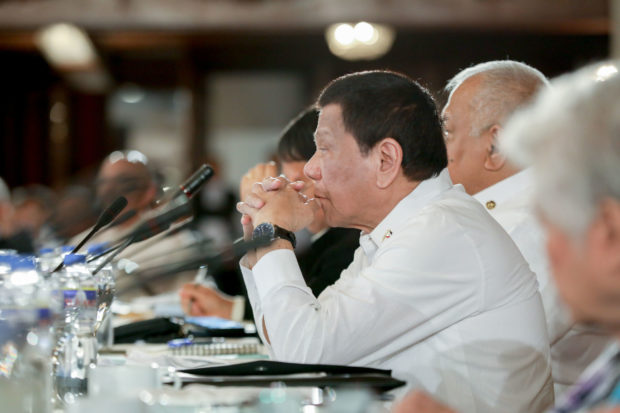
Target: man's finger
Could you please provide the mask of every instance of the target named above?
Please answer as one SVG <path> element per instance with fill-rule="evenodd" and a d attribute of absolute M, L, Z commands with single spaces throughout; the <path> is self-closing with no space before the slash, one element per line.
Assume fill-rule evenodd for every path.
<path fill-rule="evenodd" d="M 305 188 L 306 184 L 304 181 L 294 181 L 296 182 L 292 182 L 288 185 L 298 192 L 303 190 Z"/>
<path fill-rule="evenodd" d="M 246 214 L 242 215 L 241 222 L 243 229 L 244 236 L 244 240 L 251 240 L 252 238 L 254 228 L 253 225 L 252 220 L 250 216 Z"/>
<path fill-rule="evenodd" d="M 247 215 L 251 217 L 257 213 L 258 209 L 252 207 L 252 206 L 245 202 L 240 202 L 238 203 L 237 204 L 237 210 L 241 213 Z"/>
<path fill-rule="evenodd" d="M 288 181 L 283 175 L 278 177 L 271 177 L 264 179 L 261 183 L 261 189 L 265 191 L 273 191 L 278 190 L 282 188 L 287 185 Z"/>
<path fill-rule="evenodd" d="M 244 202 L 253 208 L 258 209 L 262 208 L 265 204 L 266 203 L 260 196 L 253 192 L 246 196 L 246 198 Z"/>

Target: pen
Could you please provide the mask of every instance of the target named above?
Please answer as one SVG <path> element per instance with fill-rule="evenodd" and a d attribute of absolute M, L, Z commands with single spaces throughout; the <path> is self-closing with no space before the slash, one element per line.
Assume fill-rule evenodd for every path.
<path fill-rule="evenodd" d="M 221 342 L 224 340 L 215 340 L 211 337 L 188 337 L 184 338 L 179 338 L 168 341 L 167 344 L 169 348 L 175 348 L 187 346 L 195 344 L 212 344 L 215 342 Z"/>

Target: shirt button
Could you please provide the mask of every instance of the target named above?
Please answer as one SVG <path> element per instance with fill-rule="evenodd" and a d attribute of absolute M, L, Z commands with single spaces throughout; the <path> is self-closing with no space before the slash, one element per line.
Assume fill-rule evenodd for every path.
<path fill-rule="evenodd" d="M 495 208 L 496 204 L 495 201 L 491 200 L 486 202 L 486 208 L 490 210 Z"/>

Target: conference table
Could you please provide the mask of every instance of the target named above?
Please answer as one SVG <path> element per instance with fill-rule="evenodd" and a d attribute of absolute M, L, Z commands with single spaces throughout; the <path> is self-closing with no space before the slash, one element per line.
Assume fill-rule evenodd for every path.
<path fill-rule="evenodd" d="M 117 314 L 114 319 L 115 329 L 124 343 L 109 343 L 100 349 L 96 366 L 92 366 L 88 378 L 88 394 L 57 407 L 53 413 L 135 412 L 139 413 L 262 412 L 388 412 L 393 393 L 389 391 L 405 384 L 391 377 L 391 372 L 360 367 L 288 363 L 272 360 L 258 337 L 253 323 L 245 322 L 240 324 L 212 318 L 199 319 L 180 316 L 174 306 L 163 309 L 146 312 L 137 318 Z M 128 334 L 131 330 L 153 333 L 159 328 L 163 334 L 166 320 L 183 324 L 182 333 L 178 337 L 147 334 L 142 340 Z M 215 329 L 188 330 L 187 326 L 216 325 Z"/>

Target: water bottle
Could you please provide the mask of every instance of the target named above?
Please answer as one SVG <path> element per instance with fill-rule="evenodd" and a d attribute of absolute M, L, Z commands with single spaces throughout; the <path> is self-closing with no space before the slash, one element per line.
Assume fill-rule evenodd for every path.
<path fill-rule="evenodd" d="M 0 400 L 2 400 L 2 411 L 24 413 L 40 412 L 44 413 L 51 412 L 51 391 L 50 358 L 52 343 L 51 324 L 50 291 L 42 277 L 36 270 L 35 261 L 31 258 L 14 256 L 9 260 L 10 272 L 5 272 L 3 285 L 0 289 Z"/>
<path fill-rule="evenodd" d="M 115 270 L 112 263 L 107 263 L 95 276 L 95 280 L 97 287 L 97 313 L 95 326 L 94 330 L 96 335 L 99 348 L 104 347 L 111 347 L 113 344 L 113 334 L 112 315 L 110 309 L 115 293 Z M 96 256 L 105 251 L 108 247 L 107 243 L 92 244 L 88 249 L 88 256 Z M 92 271 L 100 265 L 105 260 L 105 256 L 88 263 L 89 270 Z"/>
<path fill-rule="evenodd" d="M 12 254 L 4 253 L 3 254 L 4 250 L 0 250 L 0 288 L 2 288 L 8 275 L 12 272 L 12 262 L 16 257 Z"/>
<path fill-rule="evenodd" d="M 64 257 L 72 252 L 74 248 L 74 246 L 70 245 L 62 245 L 64 246 L 57 247 L 55 250 L 55 251 L 58 255 L 62 257 L 62 260 L 64 260 Z"/>
<path fill-rule="evenodd" d="M 59 342 L 56 350 L 54 367 L 55 389 L 58 400 L 65 404 L 72 404 L 77 397 L 85 396 L 87 389 L 87 375 L 89 366 L 97 361 L 97 348 L 94 330 L 97 317 L 97 286 L 94 278 L 88 269 L 85 255 L 75 254 L 67 254 L 64 259 L 65 268 L 58 277 L 59 288 L 63 299 L 63 315 L 62 332 L 59 336 Z"/>
<path fill-rule="evenodd" d="M 41 248 L 39 251 L 39 255 L 37 261 L 37 266 L 40 272 L 45 276 L 50 274 L 62 261 L 62 257 L 60 253 L 56 251 L 52 248 Z"/>

